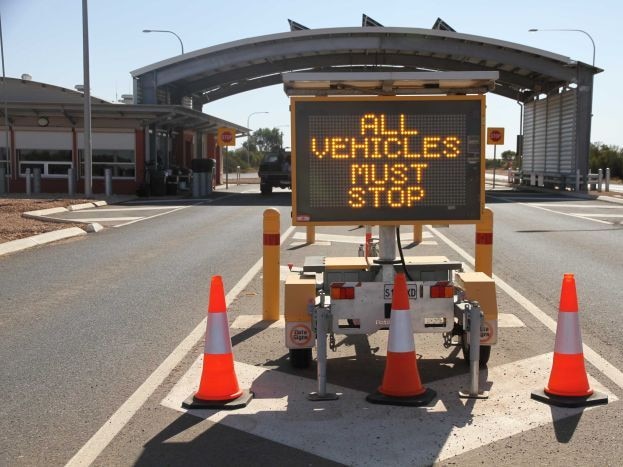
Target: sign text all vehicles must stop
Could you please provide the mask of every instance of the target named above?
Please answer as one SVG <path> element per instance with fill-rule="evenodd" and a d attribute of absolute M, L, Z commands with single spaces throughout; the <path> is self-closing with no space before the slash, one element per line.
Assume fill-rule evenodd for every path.
<path fill-rule="evenodd" d="M 376 98 L 292 98 L 293 127 L 295 135 L 293 221 L 297 223 L 335 225 L 357 222 L 394 223 L 422 220 L 478 220 L 481 208 L 480 175 L 484 150 L 483 135 L 484 96 L 436 97 L 401 97 Z"/>

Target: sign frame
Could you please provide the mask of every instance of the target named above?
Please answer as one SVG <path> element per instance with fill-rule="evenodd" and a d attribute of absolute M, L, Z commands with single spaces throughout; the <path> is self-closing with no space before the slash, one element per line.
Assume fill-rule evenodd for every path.
<path fill-rule="evenodd" d="M 484 94 L 472 95 L 442 96 L 433 95 L 419 96 L 363 96 L 297 97 L 291 97 L 290 102 L 292 138 L 292 225 L 300 226 L 345 225 L 359 225 L 363 224 L 380 225 L 406 225 L 416 223 L 455 224 L 473 224 L 481 219 L 485 203 L 485 138 L 486 134 L 485 117 L 486 102 Z M 478 200 L 478 212 L 473 214 L 469 219 L 447 218 L 443 217 L 417 218 L 383 219 L 369 219 L 365 216 L 360 219 L 355 216 L 350 216 L 346 219 L 319 220 L 305 217 L 305 213 L 299 213 L 298 193 L 299 185 L 297 167 L 298 153 L 297 110 L 297 106 L 302 108 L 305 102 L 324 103 L 380 103 L 425 102 L 429 104 L 437 102 L 449 102 L 474 101 L 480 104 L 480 121 L 478 125 L 479 140 L 478 144 L 480 171 L 479 175 Z"/>

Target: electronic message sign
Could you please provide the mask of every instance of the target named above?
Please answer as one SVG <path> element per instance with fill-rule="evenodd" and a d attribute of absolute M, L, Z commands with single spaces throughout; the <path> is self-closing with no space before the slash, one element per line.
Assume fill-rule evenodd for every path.
<path fill-rule="evenodd" d="M 403 224 L 424 221 L 449 222 L 479 221 L 484 199 L 484 145 L 484 96 L 416 96 L 410 97 L 295 97 L 291 99 L 293 138 L 293 225 Z"/>

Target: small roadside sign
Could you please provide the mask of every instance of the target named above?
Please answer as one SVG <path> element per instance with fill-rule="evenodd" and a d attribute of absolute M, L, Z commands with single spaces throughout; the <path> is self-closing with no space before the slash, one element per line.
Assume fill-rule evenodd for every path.
<path fill-rule="evenodd" d="M 235 134 L 235 130 L 230 128 L 219 128 L 217 134 L 218 144 L 221 146 L 235 146 L 236 141 Z"/>
<path fill-rule="evenodd" d="M 500 127 L 491 127 L 487 129 L 487 145 L 504 145 L 504 128 Z"/>

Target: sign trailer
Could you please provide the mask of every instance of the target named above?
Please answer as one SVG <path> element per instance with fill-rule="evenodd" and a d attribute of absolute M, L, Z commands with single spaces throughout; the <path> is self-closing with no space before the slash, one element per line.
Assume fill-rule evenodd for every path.
<path fill-rule="evenodd" d="M 290 351 L 290 362 L 295 368 L 308 366 L 312 356 L 311 349 L 317 344 L 318 368 L 318 392 L 309 396 L 313 401 L 336 397 L 326 392 L 326 339 L 334 349 L 334 333 L 368 335 L 380 330 L 387 330 L 391 321 L 391 296 L 396 271 L 404 271 L 408 279 L 407 287 L 413 333 L 442 333 L 447 347 L 456 337 L 471 365 L 472 380 L 477 382 L 477 365 L 487 363 L 491 347 L 497 340 L 497 308 L 494 281 L 484 269 L 491 259 L 492 233 L 492 213 L 484 207 L 485 99 L 483 95 L 426 96 L 292 97 L 292 223 L 299 226 L 334 225 L 379 225 L 379 257 L 307 257 L 302 269 L 290 272 L 286 278 L 284 311 L 286 324 L 285 342 Z M 462 264 L 440 256 L 398 256 L 396 251 L 399 225 L 417 224 L 476 224 L 476 273 L 462 273 Z M 469 322 L 474 322 L 474 338 L 470 337 Z M 472 385 L 472 395 L 477 395 L 477 385 Z"/>

